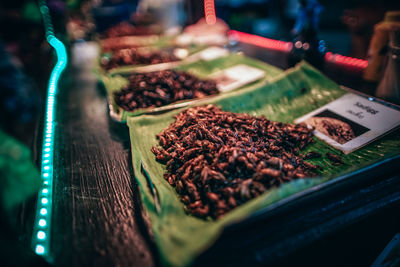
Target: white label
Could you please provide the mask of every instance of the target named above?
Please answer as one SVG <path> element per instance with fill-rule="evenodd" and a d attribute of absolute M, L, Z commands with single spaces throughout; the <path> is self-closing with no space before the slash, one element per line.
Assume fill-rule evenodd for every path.
<path fill-rule="evenodd" d="M 218 47 L 210 47 L 206 49 L 205 49 L 200 52 L 200 58 L 203 60 L 208 61 L 221 57 L 227 56 L 229 53 L 230 52 L 226 49 Z"/>
<path fill-rule="evenodd" d="M 200 60 L 208 61 L 221 57 L 227 56 L 229 53 L 230 52 L 226 49 L 219 47 L 214 46 L 205 49 L 192 55 L 185 59 L 185 61 L 186 63 L 193 62 Z"/>
<path fill-rule="evenodd" d="M 205 34 L 198 36 L 194 34 L 188 33 L 184 33 L 180 35 L 175 39 L 176 44 L 180 46 L 186 46 L 191 44 L 192 43 L 202 45 L 223 45 L 227 43 L 228 39 L 226 35 L 217 33 L 216 34 L 208 33 L 210 34 Z"/>
<path fill-rule="evenodd" d="M 221 71 L 211 76 L 210 78 L 217 82 L 217 88 L 222 92 L 227 92 L 233 90 L 242 86 L 249 83 L 253 82 L 262 78 L 265 76 L 265 72 L 257 68 L 251 67 L 247 65 L 241 64 Z"/>
<path fill-rule="evenodd" d="M 355 94 L 349 93 L 321 107 L 295 120 L 296 123 L 304 122 L 311 126 L 315 127 L 315 135 L 329 144 L 347 154 L 371 142 L 380 136 L 392 130 L 400 125 L 400 111 L 394 109 Z"/>

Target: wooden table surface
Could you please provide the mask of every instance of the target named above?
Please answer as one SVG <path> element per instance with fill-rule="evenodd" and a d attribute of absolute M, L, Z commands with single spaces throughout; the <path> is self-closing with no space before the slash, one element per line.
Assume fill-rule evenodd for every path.
<path fill-rule="evenodd" d="M 134 179 L 130 157 L 130 144 L 127 126 L 112 121 L 108 115 L 108 108 L 104 90 L 99 86 L 96 78 L 91 70 L 89 62 L 81 62 L 76 65 L 72 65 L 62 78 L 58 97 L 55 151 L 55 183 L 54 193 L 52 246 L 55 264 L 59 266 L 151 266 L 155 265 L 153 252 L 141 220 L 138 202 L 138 192 Z"/>

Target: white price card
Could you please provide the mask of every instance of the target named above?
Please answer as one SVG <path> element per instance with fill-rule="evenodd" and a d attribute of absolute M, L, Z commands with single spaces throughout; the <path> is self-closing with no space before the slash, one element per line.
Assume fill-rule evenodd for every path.
<path fill-rule="evenodd" d="M 210 78 L 217 82 L 217 88 L 222 92 L 227 92 L 238 88 L 249 83 L 259 80 L 265 76 L 265 72 L 257 68 L 242 64 L 240 64 L 235 66 L 221 71 L 211 76 Z"/>
<path fill-rule="evenodd" d="M 226 49 L 219 47 L 214 46 L 205 49 L 199 52 L 199 55 L 201 59 L 206 61 L 210 61 L 217 58 L 227 56 L 229 53 L 230 52 Z"/>
<path fill-rule="evenodd" d="M 210 61 L 214 59 L 215 59 L 229 55 L 229 50 L 220 47 L 212 46 L 198 52 L 184 59 L 185 63 L 195 62 L 199 60 Z"/>
<path fill-rule="evenodd" d="M 314 134 L 319 138 L 336 148 L 347 154 L 373 141 L 379 137 L 387 133 L 396 128 L 400 125 L 400 111 L 369 99 L 352 93 L 349 93 L 295 120 L 296 123 L 304 122 L 310 126 L 315 128 Z"/>

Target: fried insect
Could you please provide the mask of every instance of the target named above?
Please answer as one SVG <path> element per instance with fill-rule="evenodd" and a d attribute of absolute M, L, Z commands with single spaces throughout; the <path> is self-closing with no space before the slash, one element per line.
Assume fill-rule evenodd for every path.
<path fill-rule="evenodd" d="M 226 112 L 215 106 L 209 105 L 187 109 L 176 116 L 176 120 L 166 129 L 157 136 L 161 148 L 153 147 L 152 151 L 156 155 L 156 159 L 166 165 L 165 179 L 175 188 L 184 203 L 187 211 L 196 216 L 218 218 L 234 208 L 261 194 L 270 188 L 295 179 L 316 176 L 319 167 L 304 161 L 303 156 L 298 154 L 298 147 L 307 145 L 313 141 L 312 129 L 308 129 L 305 124 L 292 124 L 270 121 L 263 116 L 255 117 L 245 114 Z"/>

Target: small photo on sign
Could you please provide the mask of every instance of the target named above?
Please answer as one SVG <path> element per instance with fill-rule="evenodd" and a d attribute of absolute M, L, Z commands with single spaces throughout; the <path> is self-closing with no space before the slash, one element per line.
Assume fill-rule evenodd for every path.
<path fill-rule="evenodd" d="M 333 147 L 340 150 L 346 154 L 350 153 L 372 142 L 382 136 L 392 131 L 400 126 L 400 112 L 397 108 L 384 105 L 369 98 L 351 93 L 348 93 L 335 100 L 295 120 L 296 124 L 303 122 L 315 128 L 314 135 L 324 141 Z"/>
<path fill-rule="evenodd" d="M 367 128 L 334 112 L 330 110 L 326 109 L 305 120 L 307 124 L 314 127 L 318 131 L 334 140 L 340 144 L 344 144 L 361 135 L 370 130 Z"/>

